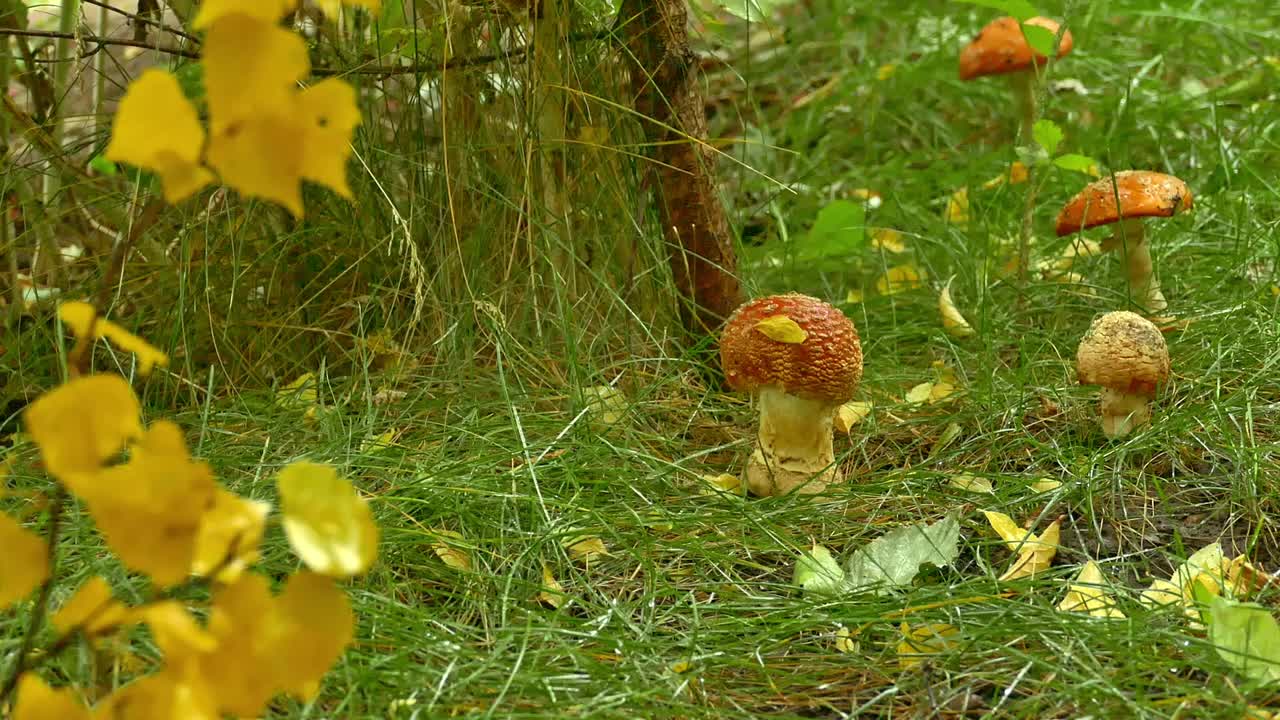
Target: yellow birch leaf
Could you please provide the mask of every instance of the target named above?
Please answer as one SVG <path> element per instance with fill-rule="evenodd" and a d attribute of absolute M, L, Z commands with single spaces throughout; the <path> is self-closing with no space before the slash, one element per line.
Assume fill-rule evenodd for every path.
<path fill-rule="evenodd" d="M 1058 548 L 1060 533 L 1060 521 L 1056 520 L 1039 536 L 1032 535 L 1024 542 L 1014 563 L 999 579 L 1005 581 L 1032 577 L 1049 568 Z"/>
<path fill-rule="evenodd" d="M 925 382 L 913 386 L 908 392 L 905 397 L 905 401 L 910 404 L 920 404 L 926 402 L 931 398 L 934 388 L 934 383 L 930 382 Z"/>
<path fill-rule="evenodd" d="M 864 299 L 864 292 L 860 289 L 851 289 L 847 291 L 845 303 L 855 304 L 862 303 Z"/>
<path fill-rule="evenodd" d="M 64 481 L 69 474 L 97 471 L 105 461 L 118 453 L 127 441 L 141 434 L 140 405 L 128 383 L 118 375 L 101 374 L 74 379 L 39 397 L 24 412 L 24 422 L 33 440 L 40 448 L 45 467 L 52 475 Z"/>
<path fill-rule="evenodd" d="M 709 494 L 728 493 L 741 493 L 741 477 L 727 473 L 723 473 L 718 475 L 702 475 L 701 479 L 705 487 Z"/>
<path fill-rule="evenodd" d="M 90 720 L 91 716 L 87 707 L 81 702 L 72 688 L 61 688 L 56 690 L 48 685 L 34 672 L 24 672 L 18 680 L 16 700 L 13 709 L 12 720 Z"/>
<path fill-rule="evenodd" d="M 276 654 L 288 628 L 278 612 L 264 576 L 254 573 L 245 573 L 234 583 L 216 588 L 211 601 L 207 628 L 217 641 L 216 648 L 211 652 L 196 655 L 194 659 L 210 688 L 218 699 L 219 709 L 228 714 L 243 717 L 259 717 L 270 698 L 283 689 L 279 674 L 283 659 Z"/>
<path fill-rule="evenodd" d="M 836 630 L 834 646 L 837 651 L 846 654 L 858 652 L 860 648 L 860 644 L 855 637 L 847 627 L 841 626 Z"/>
<path fill-rule="evenodd" d="M 578 535 L 567 537 L 561 541 L 562 546 L 566 549 L 570 556 L 584 562 L 589 562 L 599 557 L 610 555 L 600 537 L 593 535 Z"/>
<path fill-rule="evenodd" d="M 209 653 L 217 648 L 217 639 L 199 624 L 187 609 L 177 600 L 166 600 L 149 604 L 132 611 L 131 619 L 147 624 L 158 647 L 166 657 L 180 657 L 195 653 Z"/>
<path fill-rule="evenodd" d="M 274 26 L 297 6 L 297 0 L 201 0 L 197 14 L 192 23 L 192 27 L 197 30 L 206 30 L 219 20 L 229 16 L 240 15 L 264 25 Z"/>
<path fill-rule="evenodd" d="M 49 577 L 48 544 L 42 537 L 24 527 L 15 519 L 4 513 L 0 513 L 0 546 L 3 550 L 3 559 L 0 563 L 0 610 L 23 599 L 43 583 Z"/>
<path fill-rule="evenodd" d="M 919 666 L 925 660 L 954 648 L 958 645 L 958 640 L 954 639 L 959 633 L 958 629 L 949 624 L 937 623 L 920 625 L 913 627 L 904 621 L 899 628 L 903 638 L 896 647 L 900 669 L 904 670 Z"/>
<path fill-rule="evenodd" d="M 305 149 L 299 134 L 300 130 L 296 122 L 280 114 L 265 114 L 243 120 L 225 132 L 214 135 L 209 142 L 208 163 L 217 170 L 223 182 L 247 198 L 255 197 L 278 203 L 300 219 L 304 213 L 300 183 Z"/>
<path fill-rule="evenodd" d="M 968 191 L 967 187 L 961 187 L 949 196 L 944 210 L 943 217 L 948 224 L 963 226 L 967 225 L 970 217 Z"/>
<path fill-rule="evenodd" d="M 875 228 L 871 234 L 871 246 L 891 253 L 902 253 L 906 251 L 906 248 L 902 233 L 897 230 L 889 228 Z"/>
<path fill-rule="evenodd" d="M 892 295 L 920 287 L 923 274 L 915 265 L 906 264 L 889 268 L 876 282 L 876 290 L 883 295 Z"/>
<path fill-rule="evenodd" d="M 194 106 L 183 94 L 177 79 L 166 71 L 153 68 L 147 70 L 129 86 L 116 111 L 112 125 L 111 139 L 105 151 L 107 160 L 130 164 L 156 173 L 161 179 L 165 200 L 172 204 L 187 198 L 214 180 L 214 175 L 200 164 L 200 156 L 204 146 L 205 134 Z"/>
<path fill-rule="evenodd" d="M 431 546 L 436 555 L 448 566 L 456 570 L 470 571 L 472 567 L 470 556 L 465 550 L 454 545 L 460 545 L 463 538 L 461 534 L 455 531 L 434 528 L 431 532 L 436 539 Z"/>
<path fill-rule="evenodd" d="M 303 701 L 310 701 L 318 690 L 322 679 L 353 639 L 355 621 L 352 609 L 345 593 L 328 577 L 304 571 L 290 577 L 275 604 L 286 629 L 273 653 L 274 659 L 282 665 L 280 681 L 283 689 Z"/>
<path fill-rule="evenodd" d="M 949 382 L 941 381 L 942 382 L 933 383 L 929 393 L 929 399 L 930 404 L 935 404 L 951 396 L 955 392 L 956 386 Z"/>
<path fill-rule="evenodd" d="M 329 466 L 300 460 L 284 468 L 276 477 L 284 519 L 283 524 L 290 545 L 307 566 L 315 572 L 336 577 L 347 577 L 365 572 L 375 561 L 379 533 L 368 505 L 349 481 L 339 476 L 336 470 Z"/>
<path fill-rule="evenodd" d="M 1115 600 L 1107 593 L 1105 580 L 1099 567 L 1094 561 L 1089 561 L 1082 568 L 1063 599 L 1057 606 L 1058 610 L 1068 612 L 1082 612 L 1096 617 L 1117 618 L 1124 618 L 1125 614 L 1115 607 Z"/>
<path fill-rule="evenodd" d="M 128 612 L 124 605 L 114 599 L 110 586 L 102 576 L 94 576 L 81 585 L 77 590 L 52 617 L 51 624 L 60 635 L 64 635 L 76 629 L 91 638 L 110 633 L 126 621 Z"/>
<path fill-rule="evenodd" d="M 785 315 L 775 315 L 763 319 L 756 323 L 755 329 L 774 341 L 789 344 L 801 344 L 807 339 L 807 332 L 792 319 Z"/>
<path fill-rule="evenodd" d="M 204 81 L 210 116 L 210 164 L 217 169 L 213 156 L 215 147 L 247 131 L 247 125 L 260 125 L 264 118 L 274 118 L 274 125 L 285 131 L 296 130 L 297 123 L 284 122 L 297 113 L 297 83 L 306 76 L 310 67 L 305 41 L 299 35 L 273 23 L 265 23 L 249 15 L 238 13 L 224 16 L 212 26 L 202 46 Z M 283 139 L 295 150 L 302 146 L 302 138 L 295 132 Z M 282 156 L 281 150 L 262 145 L 269 158 Z M 291 164 L 296 169 L 300 163 L 295 159 Z M 266 133 L 267 140 L 275 133 Z"/>
<path fill-rule="evenodd" d="M 973 335 L 975 331 L 955 305 L 950 295 L 950 280 L 939 294 L 938 304 L 943 326 L 946 332 L 954 337 L 961 338 Z"/>
<path fill-rule="evenodd" d="M 186 720 L 220 720 L 221 716 L 213 695 L 204 678 L 192 663 L 170 663 L 159 672 L 134 681 L 116 691 L 95 706 L 93 718 L 98 719 L 125 720 L 157 720 L 161 718 L 182 718 Z"/>
<path fill-rule="evenodd" d="M 390 428 L 376 436 L 368 437 L 362 441 L 360 448 L 360 452 L 364 454 L 376 454 L 391 448 L 400 432 L 398 428 Z"/>
<path fill-rule="evenodd" d="M 877 75 L 877 80 L 882 81 L 886 80 L 891 77 L 896 69 L 896 65 L 892 64 L 886 64 L 880 66 L 877 70 L 876 77 Z"/>
<path fill-rule="evenodd" d="M 198 576 L 212 576 L 218 583 L 233 583 L 244 570 L 258 559 L 260 542 L 264 531 L 265 522 L 271 506 L 266 502 L 246 499 L 221 488 L 217 488 L 211 505 L 201 518 L 191 569 L 192 574 Z"/>
<path fill-rule="evenodd" d="M 1020 161 L 1014 161 L 1010 166 L 1008 174 L 1009 180 L 1011 184 L 1019 184 L 1027 182 L 1029 177 L 1029 172 L 1027 166 Z"/>
<path fill-rule="evenodd" d="M 840 432 L 849 434 L 854 426 L 867 418 L 873 410 L 873 403 L 869 401 L 851 401 L 840 406 L 836 411 L 834 417 L 834 426 Z"/>
<path fill-rule="evenodd" d="M 362 121 L 356 101 L 356 92 L 351 85 L 337 78 L 330 78 L 308 88 L 298 96 L 298 116 L 303 128 L 304 149 L 302 153 L 301 177 L 329 188 L 344 198 L 351 199 L 352 195 L 347 178 L 347 162 L 352 152 L 351 140 L 354 128 Z"/>
<path fill-rule="evenodd" d="M 949 483 L 952 487 L 971 492 L 994 493 L 994 485 L 990 479 L 967 474 L 959 474 L 951 477 Z"/>
<path fill-rule="evenodd" d="M 1021 550 L 1023 543 L 1035 537 L 1032 533 L 1018 525 L 1011 517 L 1004 513 L 993 511 L 983 511 L 984 515 L 991 526 L 1006 544 L 1011 551 L 1017 552 Z"/>
<path fill-rule="evenodd" d="M 76 474 L 64 478 L 64 483 L 83 500 L 108 545 L 127 567 L 147 575 L 162 588 L 184 580 L 192 567 L 198 533 L 204 513 L 214 502 L 215 481 L 208 465 L 189 456 L 181 429 L 170 421 L 156 421 L 131 450 L 129 462 L 94 473 Z"/>
<path fill-rule="evenodd" d="M 106 339 L 121 350 L 132 353 L 137 356 L 139 374 L 148 376 L 154 366 L 164 367 L 168 365 L 168 356 L 146 341 L 103 317 L 98 317 L 94 307 L 87 302 L 62 302 L 59 306 L 59 316 L 63 323 L 68 326 L 77 337 L 82 338 L 88 335 L 92 324 L 93 339 Z"/>
<path fill-rule="evenodd" d="M 586 400 L 587 408 L 595 422 L 605 426 L 612 426 L 621 421 L 625 415 L 627 403 L 625 394 L 618 388 L 607 385 L 588 387 L 582 392 Z"/>
<path fill-rule="evenodd" d="M 543 562 L 542 567 L 542 588 L 537 596 L 537 601 L 554 609 L 559 609 L 567 598 L 563 587 L 554 576 L 548 565 Z"/>
<path fill-rule="evenodd" d="M 1063 485 L 1060 481 L 1048 479 L 1042 479 L 1036 481 L 1031 484 L 1031 489 L 1038 493 L 1050 492 L 1057 489 Z"/>

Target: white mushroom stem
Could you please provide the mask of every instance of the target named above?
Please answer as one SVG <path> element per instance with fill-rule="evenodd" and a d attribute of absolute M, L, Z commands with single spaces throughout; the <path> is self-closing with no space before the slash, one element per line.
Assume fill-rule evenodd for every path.
<path fill-rule="evenodd" d="M 1158 281 L 1155 276 L 1149 246 L 1145 239 L 1143 220 L 1136 218 L 1129 218 L 1120 221 L 1114 234 L 1103 242 L 1103 250 L 1118 250 L 1121 254 L 1125 267 L 1132 298 L 1150 314 L 1157 314 L 1167 309 L 1167 302 L 1160 289 Z"/>
<path fill-rule="evenodd" d="M 1036 120 L 1037 106 L 1036 92 L 1037 84 L 1037 74 L 1034 68 L 1016 72 L 1009 74 L 1011 88 L 1019 110 L 1021 142 L 1028 144 L 1032 142 L 1034 124 Z"/>
<path fill-rule="evenodd" d="M 1146 424 L 1150 421 L 1151 413 L 1148 396 L 1126 393 L 1104 387 L 1101 391 L 1101 426 L 1104 434 L 1110 438 L 1123 437 L 1136 428 Z"/>
<path fill-rule="evenodd" d="M 761 390 L 758 402 L 760 415 L 757 447 L 748 461 L 744 479 L 754 495 L 767 496 L 786 494 L 796 489 L 803 493 L 819 493 L 830 483 L 838 481 L 839 473 L 834 464 L 833 433 L 833 417 L 836 406 L 828 402 L 804 399 L 770 386 Z"/>

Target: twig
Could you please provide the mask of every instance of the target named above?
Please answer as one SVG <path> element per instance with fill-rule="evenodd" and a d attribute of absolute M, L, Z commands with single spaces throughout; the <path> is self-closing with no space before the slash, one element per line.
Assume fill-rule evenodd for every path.
<path fill-rule="evenodd" d="M 58 556 L 57 547 L 60 535 L 67 496 L 62 486 L 58 484 L 50 511 L 50 522 L 48 538 L 48 577 L 42 585 L 38 596 L 33 607 L 31 617 L 13 665 L 0 690 L 0 708 L 5 707 L 8 699 L 16 688 L 20 677 L 27 669 L 29 657 L 48 610 L 52 589 L 55 583 Z"/>
<path fill-rule="evenodd" d="M 100 49 L 105 46 L 123 46 L 154 50 L 162 53 L 194 59 L 199 59 L 200 54 L 194 51 L 168 46 L 158 46 L 153 43 L 143 42 L 128 38 L 109 38 L 91 35 L 80 35 L 55 31 L 2 28 L 0 32 L 0 36 L 28 37 L 58 40 L 79 40 L 87 44 L 96 45 Z M 80 55 L 84 57 L 90 55 L 99 50 L 94 50 Z"/>

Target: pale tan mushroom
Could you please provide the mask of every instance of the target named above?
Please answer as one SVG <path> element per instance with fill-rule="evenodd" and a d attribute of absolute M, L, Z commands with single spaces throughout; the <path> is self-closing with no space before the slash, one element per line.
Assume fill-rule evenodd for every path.
<path fill-rule="evenodd" d="M 1077 376 L 1081 385 L 1101 385 L 1101 426 L 1105 435 L 1112 438 L 1122 437 L 1151 420 L 1150 403 L 1158 387 L 1168 379 L 1170 372 L 1170 360 L 1165 340 L 1158 327 L 1139 315 L 1126 311 L 1114 311 L 1097 318 L 1081 340 L 1077 355 Z"/>
<path fill-rule="evenodd" d="M 720 341 L 720 358 L 727 382 L 732 389 L 756 394 L 760 413 L 756 445 L 744 472 L 744 481 L 753 494 L 764 496 L 785 494 L 797 489 L 805 493 L 817 493 L 843 478 L 834 463 L 833 420 L 835 409 L 852 398 L 862 376 L 862 354 L 858 335 L 852 322 L 838 309 L 818 299 L 794 293 L 755 299 L 738 308 L 727 322 Z M 780 323 L 794 335 L 786 338 L 773 331 Z"/>

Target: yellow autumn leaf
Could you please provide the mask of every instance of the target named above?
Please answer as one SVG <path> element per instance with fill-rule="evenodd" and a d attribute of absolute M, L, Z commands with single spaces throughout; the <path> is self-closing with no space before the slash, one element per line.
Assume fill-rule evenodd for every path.
<path fill-rule="evenodd" d="M 317 4 L 328 19 L 336 17 L 340 10 L 343 4 L 347 5 L 366 8 L 371 12 L 377 12 L 380 8 L 380 0 L 317 0 Z"/>
<path fill-rule="evenodd" d="M 1011 184 L 1019 184 L 1027 182 L 1029 177 L 1029 171 L 1027 166 L 1020 161 L 1014 161 L 1010 166 L 1008 174 L 1009 180 Z"/>
<path fill-rule="evenodd" d="M 274 118 L 285 130 L 296 128 L 297 123 L 284 122 L 297 111 L 297 83 L 305 77 L 310 67 L 305 42 L 299 35 L 273 23 L 265 23 L 246 14 L 232 14 L 219 19 L 211 28 L 202 46 L 202 61 L 206 94 L 210 116 L 210 134 L 209 163 L 230 182 L 214 160 L 218 145 L 233 141 L 266 117 Z M 301 139 L 295 135 L 284 138 L 290 148 L 301 147 Z M 280 149 L 263 146 L 268 159 L 278 157 Z"/>
<path fill-rule="evenodd" d="M 277 476 L 277 481 L 286 535 L 295 552 L 312 571 L 341 578 L 363 573 L 374 563 L 379 533 L 368 505 L 349 481 L 339 476 L 336 470 L 329 466 L 300 460 L 284 468 Z"/>
<path fill-rule="evenodd" d="M 897 230 L 889 228 L 876 228 L 872 231 L 870 243 L 873 248 L 880 249 L 892 253 L 902 253 L 906 251 L 906 247 L 902 233 Z"/>
<path fill-rule="evenodd" d="M 389 428 L 376 436 L 364 438 L 360 446 L 360 452 L 363 454 L 376 454 L 392 448 L 401 431 L 396 428 Z"/>
<path fill-rule="evenodd" d="M 264 25 L 275 25 L 297 6 L 297 0 L 201 0 L 198 11 L 192 22 L 192 27 L 197 30 L 206 30 L 216 22 L 229 16 L 240 15 Z"/>
<path fill-rule="evenodd" d="M 65 635 L 74 629 L 91 638 L 103 635 L 113 631 L 127 620 L 128 612 L 124 605 L 114 599 L 110 586 L 102 576 L 94 576 L 82 584 L 77 590 L 52 617 L 51 624 L 60 635 Z"/>
<path fill-rule="evenodd" d="M 866 209 L 874 210 L 881 206 L 883 199 L 881 193 L 875 190 L 867 188 L 856 188 L 848 191 L 847 196 L 852 199 L 860 200 L 864 201 Z"/>
<path fill-rule="evenodd" d="M 966 226 L 969 220 L 969 200 L 967 187 L 961 187 L 948 197 L 943 214 L 943 219 L 949 224 L 960 226 Z"/>
<path fill-rule="evenodd" d="M 949 624 L 941 623 L 924 624 L 913 627 L 904 621 L 899 628 L 903 638 L 898 644 L 896 649 L 899 662 L 899 668 L 904 670 L 918 666 L 927 659 L 952 649 L 958 645 L 958 629 Z"/>
<path fill-rule="evenodd" d="M 834 415 L 834 426 L 840 432 L 849 434 L 854 426 L 867 418 L 873 410 L 873 403 L 869 401 L 852 401 L 839 406 Z"/>
<path fill-rule="evenodd" d="M 163 670 L 133 681 L 113 693 L 95 706 L 93 717 L 97 720 L 157 720 L 161 718 L 183 718 L 187 720 L 220 720 L 217 704 L 204 678 L 192 663 L 167 663 Z"/>
<path fill-rule="evenodd" d="M 588 563 L 596 558 L 609 555 L 606 547 L 601 539 L 597 535 L 583 534 L 573 534 L 561 540 L 561 544 L 573 558 Z"/>
<path fill-rule="evenodd" d="M 215 135 L 211 138 L 208 153 L 208 163 L 216 169 L 224 182 L 246 198 L 255 197 L 278 203 L 299 218 L 304 214 L 300 182 L 305 148 L 299 137 L 300 128 L 296 122 L 281 114 L 265 114 L 245 119 L 228 132 Z"/>
<path fill-rule="evenodd" d="M 24 672 L 18 680 L 16 700 L 13 709 L 12 720 L 90 720 L 91 714 L 72 688 L 61 688 L 56 690 L 48 685 L 34 672 Z"/>
<path fill-rule="evenodd" d="M 567 598 L 563 587 L 555 577 L 547 564 L 542 563 L 542 588 L 537 596 L 537 601 L 554 609 L 559 609 L 564 603 Z"/>
<path fill-rule="evenodd" d="M 104 374 L 74 379 L 39 397 L 24 412 L 24 423 L 33 440 L 40 448 L 45 467 L 52 476 L 62 479 L 70 474 L 97 471 L 105 461 L 118 453 L 127 441 L 141 434 L 140 405 L 128 383 L 119 376 Z"/>
<path fill-rule="evenodd" d="M 701 478 L 706 494 L 732 493 L 737 494 L 741 493 L 741 479 L 739 476 L 726 473 L 716 475 L 702 475 Z"/>
<path fill-rule="evenodd" d="M 877 75 L 877 80 L 884 81 L 891 77 L 896 69 L 896 65 L 892 64 L 886 64 L 880 66 L 877 70 L 876 77 Z"/>
<path fill-rule="evenodd" d="M 754 328 L 767 337 L 774 341 L 789 344 L 801 344 L 807 339 L 807 332 L 792 319 L 785 315 L 776 315 L 762 319 L 755 324 Z"/>
<path fill-rule="evenodd" d="M 1049 568 L 1058 548 L 1060 536 L 1060 520 L 1055 520 L 1040 536 L 1032 535 L 1024 542 L 1014 563 L 999 579 L 1005 581 L 1032 577 Z"/>
<path fill-rule="evenodd" d="M 49 577 L 48 545 L 43 538 L 22 526 L 17 520 L 4 513 L 0 513 L 0 546 L 3 550 L 3 560 L 0 564 L 0 610 L 23 599 L 43 583 Z"/>
<path fill-rule="evenodd" d="M 106 339 L 120 349 L 132 353 L 137 357 L 139 374 L 148 376 L 154 366 L 164 367 L 168 365 L 168 356 L 143 339 L 104 317 L 98 317 L 95 308 L 88 303 L 75 301 L 60 303 L 59 308 L 59 317 L 79 339 L 89 335 L 91 325 L 93 339 Z"/>
<path fill-rule="evenodd" d="M 860 648 L 860 644 L 853 633 L 846 626 L 841 626 L 836 630 L 834 646 L 839 653 L 849 654 L 858 652 Z"/>
<path fill-rule="evenodd" d="M 138 608 L 130 613 L 130 619 L 147 625 L 159 649 L 168 657 L 180 657 L 193 653 L 205 653 L 214 651 L 217 646 L 217 640 L 207 629 L 201 626 L 187 609 L 177 600 L 166 600 L 148 604 Z"/>
<path fill-rule="evenodd" d="M 260 542 L 264 531 L 265 522 L 271 506 L 266 502 L 246 499 L 221 488 L 216 488 L 211 505 L 201 518 L 190 572 L 197 576 L 212 576 L 218 583 L 233 583 L 244 570 L 258 559 Z"/>
<path fill-rule="evenodd" d="M 627 406 L 626 395 L 619 389 L 609 385 L 587 387 L 583 392 L 586 403 L 586 407 L 593 420 L 603 426 L 610 426 L 615 425 L 623 419 Z"/>
<path fill-rule="evenodd" d="M 943 325 L 946 332 L 954 337 L 961 338 L 973 335 L 975 331 L 955 305 L 951 297 L 949 280 L 940 293 L 938 303 Z"/>
<path fill-rule="evenodd" d="M 988 522 L 1011 551 L 1017 552 L 1021 550 L 1023 543 L 1034 537 L 1032 533 L 1018 525 L 1011 517 L 1004 513 L 984 510 L 983 513 Z"/>
<path fill-rule="evenodd" d="M 906 264 L 889 268 L 876 282 L 876 290 L 883 295 L 891 295 L 920 287 L 923 276 L 923 272 L 913 265 Z"/>
<path fill-rule="evenodd" d="M 282 665 L 281 688 L 304 702 L 314 697 L 324 676 L 354 638 L 354 614 L 345 593 L 328 577 L 308 572 L 299 572 L 289 578 L 276 602 L 285 630 L 274 655 Z"/>
<path fill-rule="evenodd" d="M 1057 489 L 1063 485 L 1060 481 L 1048 479 L 1041 479 L 1031 483 L 1031 489 L 1038 493 L 1050 492 Z"/>
<path fill-rule="evenodd" d="M 990 479 L 967 474 L 958 474 L 951 477 L 948 484 L 958 489 L 970 492 L 994 493 L 994 485 Z"/>
<path fill-rule="evenodd" d="M 905 401 L 910 404 L 921 404 L 928 401 L 931 397 L 934 389 L 934 383 L 930 382 L 924 382 L 913 386 L 907 393 L 905 397 Z"/>
<path fill-rule="evenodd" d="M 860 289 L 851 289 L 847 291 L 845 302 L 851 304 L 855 304 L 862 303 L 864 299 L 864 292 Z"/>
<path fill-rule="evenodd" d="M 1070 585 L 1067 593 L 1057 606 L 1058 610 L 1068 612 L 1082 612 L 1096 617 L 1117 618 L 1124 618 L 1125 614 L 1115 607 L 1115 600 L 1107 593 L 1106 582 L 1098 565 L 1092 560 L 1084 565 L 1074 581 Z"/>
<path fill-rule="evenodd" d="M 132 448 L 129 461 L 97 472 L 68 475 L 64 480 L 69 489 L 83 500 L 108 545 L 127 567 L 147 575 L 159 586 L 168 586 L 184 580 L 192 567 L 198 533 L 204 513 L 214 502 L 215 485 L 212 472 L 208 465 L 189 456 L 181 429 L 170 421 L 156 421 Z"/>
<path fill-rule="evenodd" d="M 357 106 L 355 90 L 351 85 L 337 78 L 330 78 L 308 88 L 299 94 L 297 115 L 302 131 L 301 138 L 303 142 L 301 177 L 329 188 L 344 198 L 351 199 L 352 195 L 347 178 L 347 162 L 352 152 L 351 140 L 354 128 L 360 124 L 361 116 Z"/>
<path fill-rule="evenodd" d="M 472 570 L 472 565 L 469 553 L 462 546 L 462 535 L 455 531 L 440 529 L 434 529 L 430 532 L 435 539 L 431 546 L 435 554 L 448 566 L 454 569 L 468 571 Z"/>
<path fill-rule="evenodd" d="M 205 134 L 194 106 L 183 94 L 176 77 L 163 70 L 153 68 L 147 70 L 129 86 L 114 115 L 110 141 L 104 153 L 107 160 L 130 164 L 156 173 L 161 179 L 165 201 L 176 203 L 190 196 L 214 180 L 214 175 L 200 164 L 200 156 L 204 146 Z"/>

